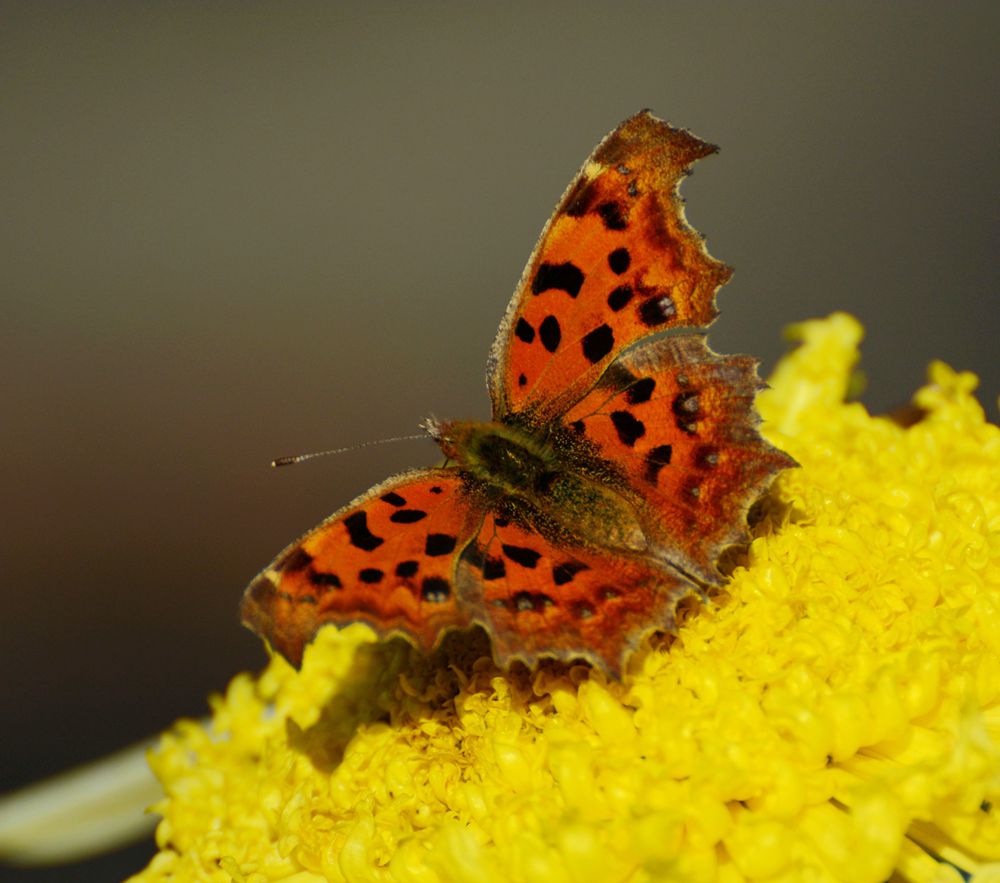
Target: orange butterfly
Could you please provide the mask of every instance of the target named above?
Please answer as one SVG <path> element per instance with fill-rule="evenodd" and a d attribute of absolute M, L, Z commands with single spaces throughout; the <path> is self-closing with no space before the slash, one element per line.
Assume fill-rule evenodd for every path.
<path fill-rule="evenodd" d="M 693 162 L 717 149 L 643 111 L 622 123 L 598 145 L 564 195 L 540 237 L 499 329 L 487 366 L 493 422 L 427 421 L 426 429 L 446 454 L 445 465 L 398 474 L 370 490 L 284 550 L 247 588 L 242 605 L 242 620 L 296 665 L 319 626 L 364 621 L 384 636 L 399 634 L 425 650 L 434 649 L 446 631 L 480 625 L 488 632 L 498 663 L 548 657 L 585 659 L 618 676 L 625 656 L 649 630 L 672 627 L 677 600 L 695 590 L 723 582 L 716 563 L 724 547 L 748 541 L 747 511 L 776 475 L 795 461 L 760 438 L 753 403 L 760 384 L 751 357 L 716 355 L 696 332 L 647 339 L 666 330 L 708 326 L 717 314 L 714 299 L 731 270 L 708 255 L 701 238 L 685 221 L 677 186 Z"/>

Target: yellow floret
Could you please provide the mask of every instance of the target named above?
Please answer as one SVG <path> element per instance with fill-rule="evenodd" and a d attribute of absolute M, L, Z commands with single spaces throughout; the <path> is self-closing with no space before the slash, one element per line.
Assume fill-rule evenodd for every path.
<path fill-rule="evenodd" d="M 378 643 L 367 627 L 325 628 L 306 652 L 301 672 L 276 656 L 261 676 L 239 675 L 213 704 L 212 727 L 180 721 L 149 759 L 164 787 L 156 857 L 133 882 L 205 880 L 222 883 L 390 881 L 394 883 L 644 881 L 959 881 L 963 870 L 977 883 L 1000 880 L 1000 437 L 972 395 L 976 378 L 936 363 L 914 401 L 923 418 L 907 428 L 846 401 L 862 329 L 852 317 L 837 315 L 792 329 L 801 346 L 781 362 L 758 401 L 767 437 L 802 464 L 778 477 L 766 517 L 725 591 L 686 622 L 671 645 L 651 643 L 633 657 L 621 683 L 581 666 L 549 665 L 504 675 L 486 659 L 447 666 L 422 659 L 401 642 Z"/>

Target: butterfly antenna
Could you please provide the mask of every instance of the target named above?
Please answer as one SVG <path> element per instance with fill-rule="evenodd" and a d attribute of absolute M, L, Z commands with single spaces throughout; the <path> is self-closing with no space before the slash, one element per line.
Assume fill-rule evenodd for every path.
<path fill-rule="evenodd" d="M 345 447 L 317 452 L 306 453 L 290 456 L 279 457 L 271 461 L 271 466 L 274 468 L 296 464 L 311 459 L 328 455 L 344 453 L 368 447 L 400 441 L 427 438 L 426 433 L 394 437 L 364 442 Z"/>

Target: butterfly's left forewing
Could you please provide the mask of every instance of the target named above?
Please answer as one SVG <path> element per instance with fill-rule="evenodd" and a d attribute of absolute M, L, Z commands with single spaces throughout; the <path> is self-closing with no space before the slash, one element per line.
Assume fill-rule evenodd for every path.
<path fill-rule="evenodd" d="M 427 651 L 433 648 L 447 630 L 469 625 L 468 613 L 460 606 L 456 586 L 457 558 L 477 531 L 484 515 L 468 504 L 458 472 L 451 469 L 423 469 L 396 476 L 363 495 L 284 550 L 247 588 L 241 610 L 243 621 L 294 664 L 300 663 L 304 645 L 310 641 L 319 627 L 327 623 L 367 622 L 383 636 L 400 634 Z"/>

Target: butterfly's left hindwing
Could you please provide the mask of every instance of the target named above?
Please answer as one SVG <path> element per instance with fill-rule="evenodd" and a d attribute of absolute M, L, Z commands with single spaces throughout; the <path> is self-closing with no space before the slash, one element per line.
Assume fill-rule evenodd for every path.
<path fill-rule="evenodd" d="M 466 502 L 458 472 L 450 469 L 417 470 L 392 478 L 363 495 L 283 551 L 247 588 L 242 605 L 242 620 L 294 664 L 300 663 L 303 648 L 322 624 L 365 621 L 382 635 L 401 634 L 426 650 L 432 649 L 446 630 L 468 626 L 468 615 L 460 608 L 456 588 L 457 559 L 483 519 Z"/>

